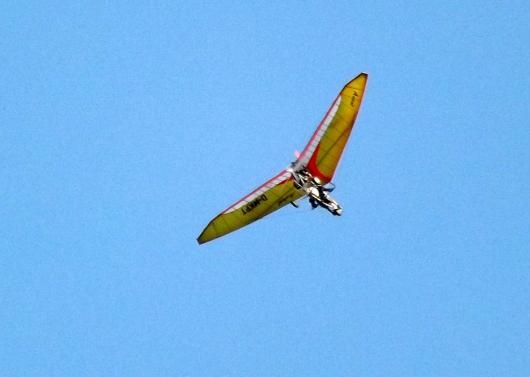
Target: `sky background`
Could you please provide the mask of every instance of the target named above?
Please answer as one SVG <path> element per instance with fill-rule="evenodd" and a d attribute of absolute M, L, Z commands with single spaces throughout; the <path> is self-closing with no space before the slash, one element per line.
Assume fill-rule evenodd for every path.
<path fill-rule="evenodd" d="M 234 2 L 96 1 L 84 2 L 4 0 L 0 5 L 0 376 L 267 376 L 530 376 L 530 6 L 527 1 L 365 2 Z M 341 218 L 320 210 L 287 208 L 226 237 L 198 247 L 195 239 L 212 217 L 288 165 L 295 151 L 302 149 L 342 86 L 361 71 L 369 73 L 368 85 L 357 123 L 336 176 L 334 194 L 345 209 Z"/>

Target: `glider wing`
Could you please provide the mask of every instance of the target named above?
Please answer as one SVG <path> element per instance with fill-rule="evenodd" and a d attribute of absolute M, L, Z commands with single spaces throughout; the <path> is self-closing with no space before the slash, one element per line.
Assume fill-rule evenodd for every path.
<path fill-rule="evenodd" d="M 330 182 L 332 179 L 341 156 L 354 125 L 360 106 L 368 77 L 366 73 L 361 73 L 347 84 L 342 90 L 337 97 L 316 130 L 295 164 L 295 170 L 306 167 L 312 175 L 319 178 L 325 183 Z"/>
<path fill-rule="evenodd" d="M 213 219 L 205 228 L 197 240 L 199 244 L 207 242 L 236 230 L 257 220 L 273 212 L 291 202 L 303 196 L 304 192 L 296 189 L 293 185 L 293 180 L 289 171 L 283 169 L 283 171 L 232 205 Z"/>
<path fill-rule="evenodd" d="M 309 142 L 292 167 L 296 171 L 306 168 L 314 176 L 319 178 L 325 183 L 330 182 L 333 176 L 352 129 L 361 104 L 367 80 L 367 74 L 361 73 L 347 84 L 339 94 L 314 133 Z M 222 236 L 249 224 L 304 196 L 304 192 L 295 188 L 293 184 L 293 179 L 289 170 L 284 170 L 277 175 L 228 208 L 213 219 L 206 227 L 196 240 L 201 244 Z"/>

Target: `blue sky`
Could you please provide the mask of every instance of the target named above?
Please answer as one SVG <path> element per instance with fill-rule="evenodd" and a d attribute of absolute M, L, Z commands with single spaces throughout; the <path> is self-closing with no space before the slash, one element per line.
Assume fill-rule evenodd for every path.
<path fill-rule="evenodd" d="M 530 372 L 530 128 L 530 8 L 527 2 L 351 2 L 261 2 L 254 4 L 138 1 L 70 3 L 61 2 L 4 1 L 0 6 L 0 149 L 1 157 L 0 278 L 0 376 L 528 376 Z M 340 219 L 320 210 L 286 208 L 236 233 L 199 247 L 194 239 L 213 216 L 288 165 L 308 139 L 342 86 L 361 71 L 369 72 L 369 82 L 359 118 L 336 177 L 336 196 L 345 208 Z"/>

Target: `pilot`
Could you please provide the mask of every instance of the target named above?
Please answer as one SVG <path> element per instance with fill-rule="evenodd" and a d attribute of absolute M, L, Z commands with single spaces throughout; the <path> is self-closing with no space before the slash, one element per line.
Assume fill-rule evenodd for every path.
<path fill-rule="evenodd" d="M 323 185 L 321 180 L 317 177 L 316 176 L 313 180 L 314 184 L 318 191 L 318 198 L 323 201 L 329 202 L 329 196 L 328 192 L 332 190 L 327 188 Z"/>

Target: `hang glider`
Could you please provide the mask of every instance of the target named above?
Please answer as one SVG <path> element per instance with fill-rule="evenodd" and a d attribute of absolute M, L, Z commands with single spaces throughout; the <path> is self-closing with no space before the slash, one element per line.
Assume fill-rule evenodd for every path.
<path fill-rule="evenodd" d="M 331 182 L 340 159 L 351 132 L 361 104 L 368 77 L 366 73 L 361 73 L 347 84 L 338 95 L 334 101 L 304 149 L 290 166 L 223 211 L 210 222 L 197 239 L 198 243 L 202 244 L 227 234 L 247 225 L 269 214 L 290 203 L 297 206 L 296 200 L 307 196 L 313 208 L 320 206 L 326 209 L 334 215 L 341 215 L 343 209 L 329 194 L 334 187 Z"/>

